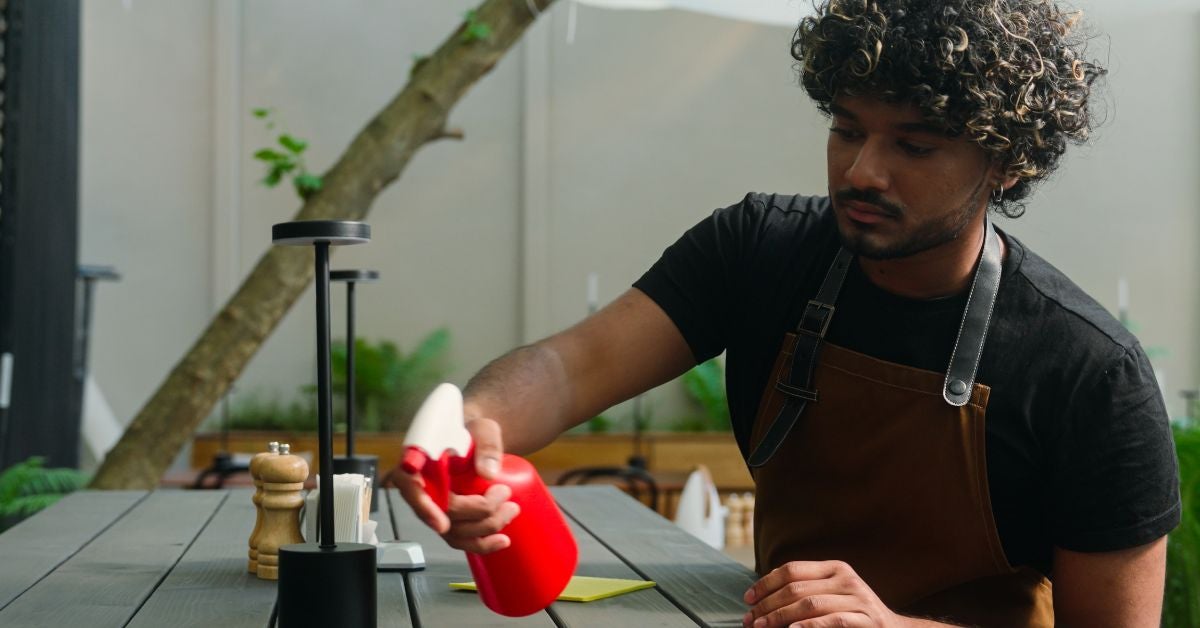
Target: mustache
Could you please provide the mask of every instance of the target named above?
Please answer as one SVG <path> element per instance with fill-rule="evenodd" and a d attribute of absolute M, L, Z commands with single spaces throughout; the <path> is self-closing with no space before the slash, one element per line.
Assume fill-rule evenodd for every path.
<path fill-rule="evenodd" d="M 878 207 L 885 213 L 893 217 L 899 217 L 906 213 L 906 208 L 890 201 L 884 198 L 881 194 L 876 191 L 848 187 L 838 190 L 834 195 L 835 200 L 844 202 L 847 201 L 855 201 L 869 204 Z"/>

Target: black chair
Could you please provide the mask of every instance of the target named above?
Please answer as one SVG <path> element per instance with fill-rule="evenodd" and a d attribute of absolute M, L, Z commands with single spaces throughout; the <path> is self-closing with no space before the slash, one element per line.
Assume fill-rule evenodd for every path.
<path fill-rule="evenodd" d="M 643 492 L 648 495 L 649 507 L 657 512 L 659 491 L 655 480 L 645 469 L 629 466 L 622 467 L 610 466 L 599 466 L 595 467 L 582 467 L 569 470 L 561 475 L 557 481 L 557 485 L 586 484 L 596 480 L 605 480 L 610 479 L 617 480 L 620 486 L 635 499 L 641 501 Z"/>
<path fill-rule="evenodd" d="M 222 489 L 225 481 L 231 476 L 242 472 L 249 473 L 249 463 L 240 456 L 236 457 L 228 452 L 223 450 L 214 456 L 213 464 L 199 473 L 196 477 L 191 487 L 193 489 Z M 209 484 L 206 480 L 213 475 L 216 479 L 215 485 Z"/>

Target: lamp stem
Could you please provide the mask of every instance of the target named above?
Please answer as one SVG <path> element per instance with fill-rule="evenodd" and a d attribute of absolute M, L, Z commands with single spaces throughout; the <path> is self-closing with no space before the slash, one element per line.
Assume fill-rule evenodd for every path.
<path fill-rule="evenodd" d="M 355 281 L 348 281 L 347 286 L 347 367 L 346 379 L 347 383 L 346 400 L 346 458 L 353 458 L 354 454 L 355 437 L 354 433 L 355 425 L 355 396 L 356 380 L 355 357 L 355 307 L 354 303 Z"/>
<path fill-rule="evenodd" d="M 319 440 L 319 464 L 320 486 L 319 499 L 320 547 L 324 549 L 335 548 L 334 509 L 332 402 L 331 397 L 330 322 L 329 288 L 330 282 L 329 259 L 329 242 L 318 240 L 315 244 L 315 275 L 317 298 L 316 309 L 317 327 Z"/>

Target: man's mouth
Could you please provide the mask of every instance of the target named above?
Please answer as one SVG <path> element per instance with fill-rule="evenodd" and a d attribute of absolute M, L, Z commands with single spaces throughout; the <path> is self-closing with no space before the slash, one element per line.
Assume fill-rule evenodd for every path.
<path fill-rule="evenodd" d="M 892 213 L 878 206 L 859 201 L 843 200 L 841 204 L 848 218 L 855 222 L 867 224 L 876 224 L 893 218 Z"/>

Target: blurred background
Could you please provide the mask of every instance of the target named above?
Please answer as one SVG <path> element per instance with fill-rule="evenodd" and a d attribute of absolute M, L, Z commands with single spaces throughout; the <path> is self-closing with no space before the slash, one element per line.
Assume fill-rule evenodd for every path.
<path fill-rule="evenodd" d="M 378 197 L 367 219 L 374 231 L 371 244 L 335 251 L 332 267 L 378 269 L 381 281 L 357 289 L 358 336 L 383 365 L 462 384 L 491 358 L 572 324 L 624 291 L 687 228 L 750 191 L 824 194 L 826 125 L 797 84 L 789 47 L 793 27 L 684 10 L 615 10 L 561 0 L 451 112 L 450 125 L 464 130 L 465 139 L 436 142 L 421 149 L 401 178 Z M 415 58 L 430 53 L 474 5 L 461 0 L 190 0 L 84 0 L 78 3 L 77 216 L 71 264 L 95 264 L 114 268 L 120 280 L 95 283 L 86 358 L 87 397 L 77 402 L 95 423 L 93 439 L 79 438 L 80 460 L 60 459 L 89 469 L 149 397 L 268 248 L 272 224 L 290 219 L 301 202 L 289 185 L 265 186 L 266 164 L 253 156 L 283 133 L 306 140 L 305 167 L 316 174 L 327 170 L 357 132 L 403 87 Z M 1200 384 L 1200 39 L 1200 9 L 1193 0 L 1082 0 L 1076 3 L 1097 35 L 1088 52 L 1109 67 L 1102 125 L 1091 146 L 1069 151 L 1058 174 L 1034 194 L 1025 217 L 1000 224 L 1066 273 L 1113 313 L 1121 311 L 1152 356 L 1172 417 L 1188 413 L 1182 393 Z M 264 344 L 207 425 L 213 429 L 222 411 L 232 420 L 304 407 L 314 375 L 311 289 Z M 643 396 L 635 412 L 651 429 L 673 429 L 698 412 L 696 394 L 677 381 Z M 600 430 L 629 431 L 636 408 L 629 402 L 606 413 Z M 334 285 L 334 340 L 344 336 L 343 288 Z M 42 174 L 47 184 L 71 180 L 72 164 Z M 773 15 L 799 16 L 808 3 L 782 1 Z M 11 321 L 0 343 L 35 333 Z M 33 453 L 9 441 L 6 465 Z M 10 386 L 11 408 L 36 387 Z M 400 403 L 381 392 L 377 415 Z M 191 467 L 184 450 L 175 468 Z M 21 50 L 7 42 L 8 61 Z M 9 368 L 20 383 L 20 360 Z M 8 0 L 6 11 L 30 4 Z M 11 264 L 5 277 L 25 274 Z M 62 386 L 43 394 L 68 395 Z"/>

